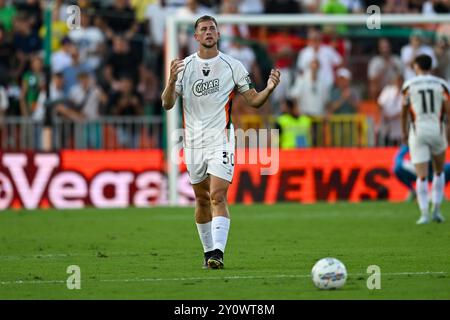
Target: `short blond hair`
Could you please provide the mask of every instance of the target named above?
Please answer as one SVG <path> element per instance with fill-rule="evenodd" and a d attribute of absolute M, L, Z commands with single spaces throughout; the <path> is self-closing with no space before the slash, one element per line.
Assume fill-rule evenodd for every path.
<path fill-rule="evenodd" d="M 205 16 L 202 16 L 196 20 L 194 28 L 196 30 L 199 23 L 206 21 L 213 21 L 217 28 L 218 25 L 216 19 L 214 17 L 207 15 L 203 15 Z"/>

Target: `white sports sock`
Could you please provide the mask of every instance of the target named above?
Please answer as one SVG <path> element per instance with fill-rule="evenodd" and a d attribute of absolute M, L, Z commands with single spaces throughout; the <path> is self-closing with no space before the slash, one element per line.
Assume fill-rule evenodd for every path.
<path fill-rule="evenodd" d="M 429 205 L 428 198 L 428 183 L 427 179 L 423 180 L 419 178 L 417 178 L 416 183 L 416 191 L 418 204 L 422 215 L 428 215 L 428 209 Z"/>
<path fill-rule="evenodd" d="M 445 185 L 445 175 L 443 171 L 440 175 L 435 175 L 433 176 L 432 187 L 432 202 L 435 207 L 439 208 L 443 198 Z"/>
<path fill-rule="evenodd" d="M 212 236 L 214 243 L 214 249 L 218 249 L 222 251 L 223 252 L 225 252 L 225 249 L 227 241 L 228 234 L 230 226 L 230 219 L 222 216 L 217 216 L 212 218 Z"/>
<path fill-rule="evenodd" d="M 211 222 L 210 222 L 202 224 L 196 223 L 199 235 L 200 238 L 204 249 L 204 252 L 206 252 L 214 250 L 214 244 L 211 230 L 212 224 Z"/>

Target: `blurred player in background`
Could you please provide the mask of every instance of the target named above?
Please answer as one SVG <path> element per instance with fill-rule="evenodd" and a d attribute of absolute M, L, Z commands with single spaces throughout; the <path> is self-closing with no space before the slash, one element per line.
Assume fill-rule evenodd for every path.
<path fill-rule="evenodd" d="M 241 62 L 219 51 L 217 46 L 220 35 L 215 18 L 209 16 L 202 16 L 195 23 L 195 39 L 199 44 L 199 50 L 183 60 L 176 59 L 171 62 L 168 83 L 162 95 L 162 105 L 167 111 L 173 107 L 178 96 L 183 98 L 184 155 L 187 168 L 196 198 L 195 215 L 198 231 L 204 250 L 204 268 L 223 269 L 223 256 L 227 242 L 230 220 L 227 202 L 227 192 L 233 177 L 234 169 L 235 137 L 231 116 L 232 99 L 236 91 L 243 95 L 248 105 L 258 109 L 264 104 L 280 82 L 280 70 L 272 70 L 265 89 L 260 92 L 255 90 L 248 72 Z"/>
<path fill-rule="evenodd" d="M 394 173 L 400 182 L 408 188 L 408 194 L 407 201 L 415 200 L 416 198 L 415 186 L 414 185 L 417 179 L 417 177 L 414 166 L 411 162 L 409 155 L 409 148 L 407 144 L 402 144 L 399 149 L 395 156 L 394 163 Z M 444 166 L 445 183 L 447 184 L 450 180 L 450 164 L 448 161 Z M 431 161 L 430 161 L 428 166 L 429 170 L 428 179 L 431 182 L 434 174 Z"/>
<path fill-rule="evenodd" d="M 440 207 L 443 197 L 445 184 L 444 167 L 446 150 L 448 145 L 447 141 L 450 134 L 449 126 L 444 125 L 443 121 L 445 114 L 450 120 L 450 98 L 448 85 L 444 80 L 430 74 L 432 67 L 432 57 L 423 54 L 416 57 L 413 64 L 414 69 L 417 75 L 403 84 L 402 130 L 404 143 L 407 139 L 410 150 L 411 161 L 414 165 L 417 176 L 416 187 L 416 193 L 421 216 L 416 224 L 426 224 L 430 222 L 429 214 L 428 189 L 428 163 L 431 158 L 434 171 L 431 190 L 432 214 L 432 220 L 443 223 L 444 219 L 440 212 Z M 408 131 L 408 112 L 411 117 Z"/>

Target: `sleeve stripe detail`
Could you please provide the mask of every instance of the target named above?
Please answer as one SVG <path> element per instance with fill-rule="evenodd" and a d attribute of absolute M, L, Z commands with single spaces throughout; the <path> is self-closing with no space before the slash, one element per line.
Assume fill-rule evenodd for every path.
<path fill-rule="evenodd" d="M 182 82 L 188 66 L 192 61 L 192 59 L 188 61 L 183 71 L 183 74 L 181 78 L 180 82 Z"/>
<path fill-rule="evenodd" d="M 232 78 L 235 85 L 236 85 L 236 80 L 235 82 L 234 76 L 233 69 L 228 61 L 227 61 L 221 56 L 220 55 L 220 59 L 224 61 L 229 67 L 232 73 Z"/>

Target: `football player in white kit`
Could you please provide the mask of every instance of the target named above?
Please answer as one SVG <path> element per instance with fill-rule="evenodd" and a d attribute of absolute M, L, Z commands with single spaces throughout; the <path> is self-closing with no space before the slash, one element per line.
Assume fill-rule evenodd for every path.
<path fill-rule="evenodd" d="M 171 62 L 168 82 L 162 94 L 162 106 L 167 110 L 172 108 L 178 96 L 183 98 L 183 118 L 184 138 L 183 142 L 185 161 L 196 199 L 195 208 L 195 218 L 199 235 L 204 249 L 204 268 L 222 269 L 224 265 L 223 260 L 230 224 L 230 219 L 227 201 L 227 192 L 233 177 L 234 169 L 235 143 L 234 129 L 231 120 L 232 99 L 236 91 L 243 95 L 248 105 L 258 109 L 263 105 L 280 82 L 280 70 L 272 70 L 265 89 L 259 92 L 255 90 L 248 73 L 240 62 L 218 50 L 218 41 L 220 37 L 216 20 L 210 16 L 202 16 L 196 21 L 194 37 L 199 44 L 199 51 L 182 60 L 176 59 Z"/>
<path fill-rule="evenodd" d="M 403 140 L 409 144 L 411 160 L 415 167 L 417 175 L 416 188 L 417 199 L 421 214 L 417 224 L 426 224 L 430 222 L 429 212 L 428 169 L 428 163 L 431 158 L 434 172 L 431 189 L 431 203 L 432 221 L 443 223 L 444 219 L 440 211 L 441 203 L 443 199 L 445 183 L 444 166 L 448 140 L 450 136 L 450 127 L 444 123 L 444 116 L 450 121 L 450 103 L 449 88 L 446 81 L 430 74 L 432 67 L 432 59 L 427 55 L 420 55 L 415 58 L 413 66 L 417 75 L 413 78 L 404 83 L 402 90 L 404 99 L 402 114 L 402 122 Z M 411 117 L 408 122 L 408 113 Z"/>

